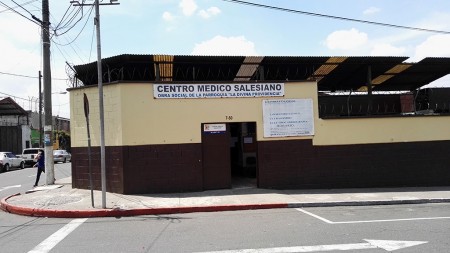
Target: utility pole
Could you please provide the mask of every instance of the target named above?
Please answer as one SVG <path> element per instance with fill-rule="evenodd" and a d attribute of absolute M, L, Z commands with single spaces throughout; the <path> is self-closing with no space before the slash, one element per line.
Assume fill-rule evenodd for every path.
<path fill-rule="evenodd" d="M 41 77 L 42 79 L 41 71 L 39 71 L 39 147 L 42 148 L 43 146 L 42 139 L 43 135 L 42 128 L 42 90 Z"/>
<path fill-rule="evenodd" d="M 94 21 L 96 26 L 97 48 L 97 61 L 98 83 L 99 94 L 100 128 L 100 145 L 101 167 L 101 177 L 102 199 L 102 208 L 105 209 L 106 207 L 106 181 L 105 148 L 104 120 L 104 113 L 103 92 L 102 69 L 101 47 L 100 24 L 100 20 L 99 5 L 118 5 L 117 0 L 110 0 L 110 4 L 100 4 L 99 0 L 95 0 L 95 17 Z M 77 1 L 71 1 L 70 3 L 74 4 L 74 6 L 81 6 L 92 5 L 90 4 L 81 4 Z"/>
<path fill-rule="evenodd" d="M 53 150 L 53 143 L 52 110 L 51 87 L 51 79 L 50 56 L 50 36 L 49 25 L 50 27 L 49 18 L 49 0 L 42 0 L 42 14 L 43 18 L 42 23 L 43 52 L 43 71 L 44 93 L 44 112 L 45 116 L 44 121 L 44 143 L 45 157 L 46 181 L 47 185 L 53 185 L 55 180 L 54 173 Z"/>
<path fill-rule="evenodd" d="M 99 97 L 100 119 L 100 138 L 101 148 L 100 152 L 101 156 L 101 175 L 102 197 L 102 208 L 105 209 L 106 207 L 106 181 L 105 148 L 104 123 L 104 111 L 103 92 L 102 69 L 101 47 L 100 28 L 99 0 L 95 0 L 95 11 L 96 15 L 95 17 L 97 44 L 97 63 L 98 81 Z"/>

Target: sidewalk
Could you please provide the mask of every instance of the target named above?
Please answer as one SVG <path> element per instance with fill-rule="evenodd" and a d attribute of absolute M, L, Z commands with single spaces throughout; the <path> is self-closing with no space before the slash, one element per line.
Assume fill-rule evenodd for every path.
<path fill-rule="evenodd" d="M 55 185 L 37 187 L 27 193 L 13 195 L 1 200 L 1 209 L 11 213 L 30 216 L 65 218 L 100 217 L 111 217 L 199 212 L 227 211 L 259 209 L 311 207 L 373 205 L 434 203 L 450 202 L 450 186 L 444 187 L 387 188 L 341 189 L 307 190 L 283 190 L 261 189 L 249 187 L 186 193 L 132 195 L 124 195 L 106 192 L 106 209 L 102 209 L 102 191 L 94 191 L 94 207 L 92 207 L 90 190 L 72 188 L 70 177 L 61 180 L 57 180 Z"/>

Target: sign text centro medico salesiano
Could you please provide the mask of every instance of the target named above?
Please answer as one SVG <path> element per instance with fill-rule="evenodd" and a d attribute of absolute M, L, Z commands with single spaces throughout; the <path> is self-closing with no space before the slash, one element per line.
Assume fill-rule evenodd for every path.
<path fill-rule="evenodd" d="M 230 84 L 154 84 L 153 86 L 154 98 L 160 99 L 161 98 L 228 98 L 257 97 L 284 97 L 284 83 L 232 83 Z"/>

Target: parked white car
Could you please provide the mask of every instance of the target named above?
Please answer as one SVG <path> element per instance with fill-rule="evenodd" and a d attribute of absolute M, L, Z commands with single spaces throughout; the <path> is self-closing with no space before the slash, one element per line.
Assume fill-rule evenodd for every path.
<path fill-rule="evenodd" d="M 0 170 L 1 172 L 5 172 L 10 170 L 10 168 L 18 168 L 22 169 L 26 166 L 25 165 L 24 159 L 19 156 L 17 156 L 11 152 L 0 152 Z"/>
<path fill-rule="evenodd" d="M 44 152 L 44 149 L 42 148 L 26 148 L 28 149 L 24 149 L 22 153 L 22 157 L 25 161 L 25 164 L 33 166 L 37 162 L 36 157 L 39 152 L 39 151 Z"/>
<path fill-rule="evenodd" d="M 64 163 L 72 161 L 71 160 L 71 154 L 66 151 L 67 150 L 54 150 L 53 153 L 54 163 L 60 162 Z"/>

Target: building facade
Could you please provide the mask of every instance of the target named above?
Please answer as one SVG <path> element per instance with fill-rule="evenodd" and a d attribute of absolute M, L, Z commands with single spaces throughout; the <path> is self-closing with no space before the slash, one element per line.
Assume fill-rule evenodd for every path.
<path fill-rule="evenodd" d="M 424 186 L 449 185 L 450 167 L 450 157 L 446 154 L 450 147 L 450 115 L 446 113 L 417 114 L 402 92 L 391 96 L 366 94 L 367 102 L 351 108 L 349 93 L 345 109 L 337 105 L 342 103 L 342 96 L 324 95 L 319 80 L 302 80 L 275 80 L 171 81 L 146 81 L 118 80 L 103 85 L 104 103 L 107 191 L 127 194 L 196 191 L 231 188 L 237 178 L 251 178 L 255 187 L 281 189 Z M 83 108 L 85 93 L 89 101 L 89 115 L 92 146 L 92 163 L 94 187 L 100 190 L 100 129 L 98 99 L 98 88 L 94 85 L 80 85 L 71 89 L 72 182 L 75 188 L 89 188 L 89 177 L 86 114 Z M 364 107 L 364 115 L 354 115 Z M 330 101 L 338 101 L 334 110 Z M 392 102 L 398 109 L 387 105 Z"/>

